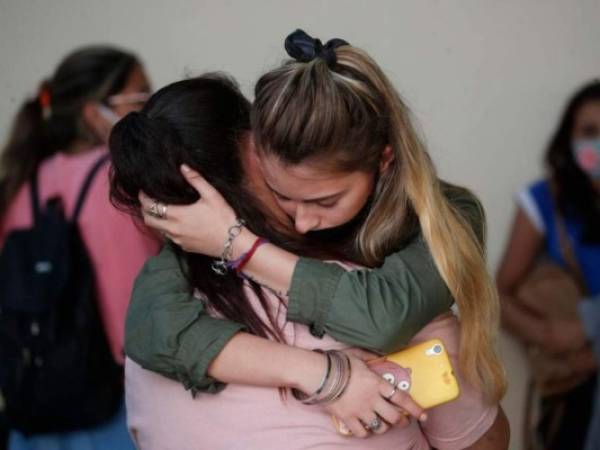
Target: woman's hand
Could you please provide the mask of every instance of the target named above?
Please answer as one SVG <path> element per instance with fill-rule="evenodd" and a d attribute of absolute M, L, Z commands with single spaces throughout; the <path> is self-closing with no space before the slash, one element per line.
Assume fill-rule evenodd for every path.
<path fill-rule="evenodd" d="M 227 237 L 228 230 L 235 222 L 237 215 L 217 190 L 211 185 L 197 172 L 184 165 L 180 168 L 183 175 L 200 196 L 199 200 L 194 204 L 182 206 L 176 205 L 159 205 L 158 210 L 164 212 L 162 219 L 151 212 L 152 206 L 157 203 L 143 193 L 139 194 L 144 221 L 147 226 L 160 232 L 184 250 L 216 257 L 220 256 Z M 251 240 L 250 236 L 239 236 L 236 240 L 236 244 L 246 239 Z M 246 229 L 245 234 L 250 233 Z"/>
<path fill-rule="evenodd" d="M 381 434 L 386 432 L 392 425 L 407 426 L 410 420 L 409 415 L 420 420 L 426 420 L 426 415 L 423 409 L 417 405 L 407 393 L 396 389 L 367 366 L 364 361 L 377 356 L 369 353 L 354 349 L 346 352 L 350 358 L 352 371 L 350 380 L 346 390 L 342 396 L 334 402 L 325 406 L 325 410 L 332 414 L 348 428 L 354 436 L 362 438 L 369 436 L 369 431 L 364 427 L 379 417 L 381 423 L 380 427 L 371 432 Z"/>

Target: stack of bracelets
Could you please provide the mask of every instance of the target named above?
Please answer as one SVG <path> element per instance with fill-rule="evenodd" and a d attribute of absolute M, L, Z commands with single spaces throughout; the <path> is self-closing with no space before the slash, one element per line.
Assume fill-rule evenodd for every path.
<path fill-rule="evenodd" d="M 233 242 L 242 231 L 242 230 L 245 225 L 245 220 L 237 218 L 235 223 L 228 229 L 228 236 L 223 248 L 221 256 L 211 264 L 212 270 L 219 275 L 225 275 L 228 270 L 233 270 L 242 278 L 246 278 L 243 273 L 243 269 L 259 247 L 264 244 L 268 243 L 268 240 L 261 238 L 257 238 L 249 250 L 243 254 L 236 260 L 232 260 L 233 250 Z"/>
<path fill-rule="evenodd" d="M 319 350 L 314 351 L 322 353 L 327 357 L 327 370 L 319 387 L 313 394 L 309 395 L 305 394 L 298 390 L 292 389 L 293 396 L 304 404 L 311 405 L 330 403 L 338 399 L 345 391 L 349 383 L 351 375 L 351 363 L 349 358 L 345 353 L 335 350 L 329 350 L 325 351 Z"/>

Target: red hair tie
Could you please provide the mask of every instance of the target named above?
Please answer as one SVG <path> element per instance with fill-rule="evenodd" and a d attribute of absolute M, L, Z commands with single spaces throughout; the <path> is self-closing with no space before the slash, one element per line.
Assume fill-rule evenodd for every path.
<path fill-rule="evenodd" d="M 49 88 L 44 84 L 42 87 L 38 96 L 38 100 L 41 108 L 44 119 L 48 119 L 51 114 L 51 96 Z"/>

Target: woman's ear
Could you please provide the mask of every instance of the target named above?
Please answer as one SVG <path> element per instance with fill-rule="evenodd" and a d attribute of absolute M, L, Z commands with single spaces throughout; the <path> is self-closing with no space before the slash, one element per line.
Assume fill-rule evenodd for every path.
<path fill-rule="evenodd" d="M 395 158 L 391 145 L 387 145 L 384 149 L 381 155 L 381 159 L 379 165 L 379 171 L 380 175 L 385 173 Z"/>

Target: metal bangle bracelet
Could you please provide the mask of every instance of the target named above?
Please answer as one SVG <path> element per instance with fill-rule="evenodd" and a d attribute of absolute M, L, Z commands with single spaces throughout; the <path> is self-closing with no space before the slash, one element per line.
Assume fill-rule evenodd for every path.
<path fill-rule="evenodd" d="M 352 372 L 351 369 L 351 362 L 349 356 L 342 352 L 338 351 L 337 350 L 336 354 L 345 360 L 346 366 L 346 370 L 345 372 L 342 370 L 345 376 L 341 381 L 341 385 L 338 391 L 332 397 L 328 402 L 333 402 L 342 396 L 346 390 L 349 384 Z"/>
<path fill-rule="evenodd" d="M 327 360 L 327 368 L 323 378 L 318 389 L 314 393 L 310 395 L 305 394 L 297 389 L 292 389 L 292 395 L 298 400 L 305 404 L 310 405 L 319 402 L 319 397 L 322 392 L 327 384 L 331 374 L 332 364 L 332 359 L 329 353 L 323 351 L 319 349 L 315 349 L 314 351 L 325 355 Z"/>
<path fill-rule="evenodd" d="M 241 233 L 245 223 L 244 219 L 236 218 L 236 222 L 228 229 L 228 236 L 224 244 L 222 253 L 221 254 L 219 260 L 213 261 L 211 268 L 217 275 L 225 275 L 228 270 L 227 262 L 232 259 L 233 249 L 233 242 L 237 236 Z"/>

